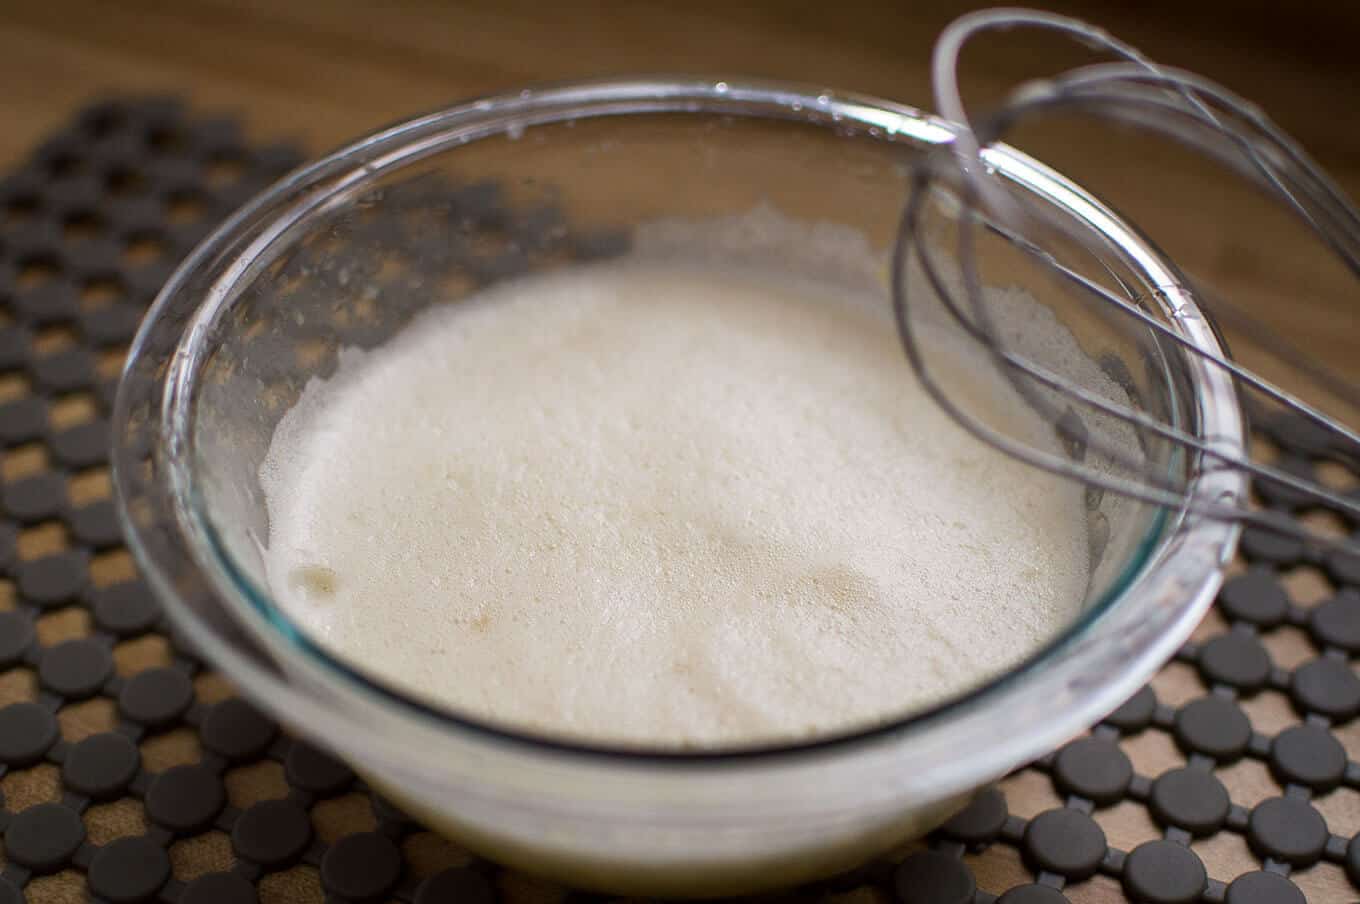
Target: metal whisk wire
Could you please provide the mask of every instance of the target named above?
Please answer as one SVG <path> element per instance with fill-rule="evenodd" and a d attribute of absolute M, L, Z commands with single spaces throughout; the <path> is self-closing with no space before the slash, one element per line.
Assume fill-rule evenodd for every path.
<path fill-rule="evenodd" d="M 955 141 L 931 154 L 914 171 L 895 246 L 892 273 L 894 310 L 903 347 L 924 388 L 961 425 L 1005 453 L 1100 490 L 1209 517 L 1243 522 L 1306 539 L 1321 548 L 1360 555 L 1360 542 L 1324 536 L 1299 523 L 1249 508 L 1245 499 L 1191 500 L 1184 480 L 1152 470 L 1116 438 L 1087 430 L 1075 406 L 1188 449 L 1198 458 L 1200 474 L 1216 469 L 1237 469 L 1360 522 L 1360 502 L 1274 466 L 1250 460 L 1213 437 L 1198 437 L 1157 417 L 1094 391 L 1008 347 L 990 313 L 976 261 L 977 232 L 997 237 L 1052 273 L 1061 285 L 1103 305 L 1102 315 L 1127 317 L 1183 351 L 1230 375 L 1239 388 L 1257 393 L 1326 432 L 1360 461 L 1360 434 L 1233 360 L 1207 352 L 1139 305 L 1137 293 L 1106 268 L 1124 296 L 1060 260 L 1038 237 L 1056 235 L 1085 247 L 1091 241 L 1076 225 L 1011 193 L 986 163 L 983 150 L 1027 116 L 1057 109 L 1081 111 L 1156 131 L 1235 169 L 1284 205 L 1360 279 L 1360 211 L 1289 136 L 1272 123 L 1261 110 L 1201 76 L 1153 63 L 1137 49 L 1084 22 L 1044 12 L 996 8 L 963 16 L 941 33 L 932 63 L 937 108 L 957 129 Z M 954 400 L 930 370 L 911 319 L 912 297 L 908 287 L 908 261 L 916 261 L 931 293 L 968 338 L 983 347 L 1027 403 L 1050 422 L 1070 452 L 1064 457 L 1003 434 Z M 995 112 L 974 122 L 962 100 L 957 81 L 958 57 L 965 44 L 983 31 L 1027 27 L 1059 32 L 1121 61 L 1089 65 L 1019 87 Z M 957 208 L 956 265 L 961 286 L 951 286 L 923 230 L 925 204 L 947 184 Z M 1233 321 L 1244 324 L 1257 342 L 1287 361 L 1301 361 L 1239 310 L 1223 305 Z M 1321 368 L 1307 367 L 1304 374 L 1354 405 L 1360 393 Z M 1088 449 L 1117 466 L 1118 474 L 1085 464 Z M 1213 314 L 1213 298 L 1196 289 L 1194 297 Z"/>

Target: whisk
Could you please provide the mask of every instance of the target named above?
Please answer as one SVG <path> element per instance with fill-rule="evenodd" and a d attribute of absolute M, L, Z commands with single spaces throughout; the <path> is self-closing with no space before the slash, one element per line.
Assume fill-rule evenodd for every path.
<path fill-rule="evenodd" d="M 1360 465 L 1360 436 L 1351 428 L 1232 359 L 1205 351 L 1139 304 L 1139 295 L 1108 267 L 1096 277 L 1066 262 L 1054 247 L 1066 241 L 1096 252 L 1070 222 L 1012 193 L 986 162 L 984 150 L 1026 118 L 1039 113 L 1067 110 L 1103 117 L 1168 136 L 1251 180 L 1280 202 L 1359 279 L 1360 275 L 1360 212 L 1303 150 L 1256 107 L 1202 76 L 1153 62 L 1136 48 L 1083 21 L 1029 9 L 990 9 L 965 15 L 945 29 L 934 48 L 932 78 L 938 112 L 953 123 L 957 137 L 915 166 L 894 249 L 892 302 L 903 347 L 922 385 L 951 416 L 980 439 L 1035 466 L 1086 484 L 1089 492 L 1107 492 L 1298 537 L 1325 551 L 1360 556 L 1360 541 L 1325 535 L 1298 521 L 1253 508 L 1246 498 L 1195 499 L 1187 490 L 1194 477 L 1215 469 L 1237 469 L 1262 483 L 1286 488 L 1306 503 L 1323 506 L 1360 524 L 1360 493 L 1348 497 L 1318 482 L 1240 454 L 1238 444 L 1193 435 L 1165 418 L 1083 384 L 1027 354 L 1005 339 L 977 268 L 978 235 L 999 238 L 1030 261 L 1049 270 L 1059 285 L 1107 318 L 1118 318 L 1230 375 L 1245 400 L 1246 413 L 1259 415 L 1262 401 L 1284 408 L 1325 436 L 1328 448 Z M 991 362 L 1062 440 L 1062 453 L 995 429 L 976 411 L 956 400 L 933 372 L 912 314 L 923 298 L 933 298 L 965 335 L 986 350 Z M 981 33 L 1018 27 L 1056 32 L 1116 58 L 1022 85 L 985 117 L 971 117 L 960 93 L 957 69 L 961 48 Z M 1231 324 L 1318 387 L 1360 410 L 1360 392 L 1354 384 L 1317 366 L 1236 307 L 1192 281 L 1185 287 L 1210 315 Z M 951 278 L 924 230 L 925 207 L 943 191 L 950 197 L 957 238 Z M 1197 464 L 1179 476 L 1155 469 L 1126 442 L 1129 433 L 1176 445 Z M 923 274 L 926 294 L 908 288 L 909 272 Z"/>

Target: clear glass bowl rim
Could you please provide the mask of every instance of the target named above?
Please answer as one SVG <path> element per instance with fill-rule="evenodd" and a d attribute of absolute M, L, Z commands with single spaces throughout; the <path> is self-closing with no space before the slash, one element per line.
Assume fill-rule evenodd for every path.
<path fill-rule="evenodd" d="M 650 76 L 545 86 L 471 101 L 397 124 L 360 139 L 283 178 L 220 225 L 180 265 L 155 300 L 132 345 L 124 373 L 131 369 L 166 310 L 185 303 L 182 290 L 209 269 L 220 271 L 180 344 L 190 353 L 174 357 L 160 410 L 174 505 L 168 516 L 185 539 L 198 567 L 220 593 L 254 608 L 281 629 L 300 653 L 323 664 L 353 690 L 397 706 L 444 729 L 551 752 L 652 764 L 689 764 L 827 752 L 925 729 L 950 714 L 995 702 L 998 694 L 1047 665 L 1077 674 L 1103 651 L 1081 641 L 1119 600 L 1147 592 L 1163 602 L 1168 588 L 1184 595 L 1166 619 L 1166 633 L 1119 651 L 1118 676 L 1081 708 L 1097 718 L 1135 691 L 1184 639 L 1210 603 L 1221 578 L 1218 568 L 1232 555 L 1239 528 L 1223 522 L 1179 517 L 1163 533 L 1176 535 L 1178 549 L 1208 550 L 1210 555 L 1178 556 L 1145 544 L 1134 564 L 1108 595 L 1056 638 L 1011 670 L 940 705 L 864 729 L 782 745 L 691 751 L 600 745 L 550 737 L 489 723 L 414 699 L 328 654 L 280 617 L 279 608 L 230 561 L 194 491 L 190 426 L 181 414 L 191 409 L 196 358 L 203 353 L 202 328 L 210 309 L 230 301 L 235 283 L 286 225 L 274 214 L 320 203 L 408 164 L 475 139 L 503 133 L 512 123 L 538 125 L 590 117 L 666 113 L 700 113 L 772 118 L 873 130 L 921 145 L 947 144 L 954 134 L 948 123 L 910 107 L 867 96 L 789 83 L 673 76 Z M 1218 339 L 1171 266 L 1149 242 L 1092 195 L 1021 152 L 1000 144 L 986 152 L 997 169 L 1102 233 L 1159 287 L 1158 300 L 1200 349 L 1222 354 Z M 296 697 L 296 705 L 315 711 L 317 701 L 236 651 L 187 606 L 179 605 L 169 567 L 144 543 L 127 507 L 130 485 L 128 450 L 114 448 L 113 475 L 119 513 L 134 555 L 172 618 L 232 680 L 296 717 L 298 710 L 281 702 Z M 1202 433 L 1240 453 L 1244 449 L 1242 419 L 1231 382 L 1215 369 L 1202 367 L 1195 380 Z M 1216 500 L 1243 490 L 1240 476 L 1217 472 L 1192 484 L 1191 499 Z M 120 437 L 133 402 L 121 386 L 114 411 L 114 436 Z M 253 232 L 258 233 L 245 252 L 223 265 L 219 255 Z"/>

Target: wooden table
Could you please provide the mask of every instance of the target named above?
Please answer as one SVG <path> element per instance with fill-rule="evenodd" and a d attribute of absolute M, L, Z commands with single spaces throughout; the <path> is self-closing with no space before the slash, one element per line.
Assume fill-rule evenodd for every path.
<path fill-rule="evenodd" d="M 642 71 L 675 71 L 779 77 L 878 94 L 929 107 L 927 61 L 932 35 L 964 6 L 933 0 L 884 4 L 861 0 L 815 5 L 647 0 L 550 5 L 526 0 L 475 0 L 454 6 L 429 0 L 374 4 L 351 0 L 281 3 L 271 0 L 121 0 L 13 0 L 0 10 L 0 166 L 8 166 L 84 101 L 112 93 L 184 93 L 198 106 L 241 115 L 257 138 L 295 139 L 316 152 L 388 122 L 465 97 L 541 80 Z M 1187 157 L 1137 141 L 1095 139 L 1069 122 L 1022 133 L 1017 143 L 1109 197 L 1177 258 L 1350 377 L 1360 379 L 1355 286 L 1264 205 L 1220 187 Z M 1289 3 L 1287 19 L 1227 2 L 1141 4 L 1138 9 L 1103 8 L 1093 0 L 1065 0 L 1050 5 L 1095 19 L 1169 63 L 1200 70 L 1260 102 L 1303 141 L 1353 194 L 1360 190 L 1360 124 L 1355 115 L 1360 5 L 1307 0 Z M 1057 61 L 1080 59 L 1056 45 L 1019 40 L 992 44 L 970 57 L 970 84 L 981 99 L 1019 78 L 1051 71 Z M 1223 835 L 1197 848 L 1214 878 L 1227 880 L 1256 863 L 1237 836 Z M 1127 849 L 1158 834 L 1142 809 L 1123 804 L 1100 818 L 1112 844 Z M 1058 802 L 1046 780 L 1030 772 L 1007 783 L 1013 810 L 1028 816 Z M 1132 749 L 1137 771 L 1154 776 L 1182 759 L 1163 734 L 1150 733 Z M 999 848 L 973 864 L 985 888 L 1002 889 L 1024 876 L 1012 850 Z M 1222 773 L 1235 801 L 1250 805 L 1274 787 L 1254 762 Z M 1355 897 L 1339 870 L 1326 864 L 1299 879 L 1316 901 Z M 1264 694 L 1246 707 L 1259 730 L 1269 731 L 1295 718 L 1279 694 Z M 90 834 L 98 839 L 138 833 L 145 817 L 127 809 L 95 815 Z M 1190 670 L 1173 666 L 1156 683 L 1163 700 L 1172 704 L 1201 692 Z M 1325 813 L 1349 831 L 1360 829 L 1360 795 L 1349 793 Z M 316 900 L 317 886 L 305 877 L 273 886 L 273 901 Z M 1094 882 L 1072 892 L 1073 902 L 1122 900 L 1115 884 Z M 181 852 L 189 870 L 220 867 L 230 848 Z M 49 881 L 36 901 L 80 900 L 78 887 Z M 162 767 L 196 756 L 191 744 L 162 743 Z M 238 793 L 248 798 L 268 794 L 272 776 L 246 777 Z M 1289 633 L 1271 652 L 1286 663 L 1304 640 Z M 72 716 L 93 731 L 113 718 L 111 711 Z M 515 897 L 549 901 L 556 893 L 529 883 Z M 11 804 L 43 789 L 5 788 Z M 202 697 L 231 693 L 223 683 L 207 682 Z M 1294 592 L 1316 595 L 1320 589 L 1305 576 Z M 165 654 L 151 645 L 127 665 Z M 15 692 L 0 686 L 0 704 Z"/>
<path fill-rule="evenodd" d="M 282 3 L 265 0 L 124 0 L 115 4 L 91 0 L 15 1 L 0 9 L 1 163 L 13 160 L 82 101 L 109 92 L 186 93 L 202 106 L 239 112 L 261 136 L 296 138 L 317 152 L 388 122 L 468 96 L 540 80 L 647 71 L 760 74 L 873 93 L 929 107 L 927 60 L 932 37 L 952 16 L 971 5 L 937 0 L 847 0 L 834 4 L 643 0 L 546 4 L 528 0 L 368 3 L 358 0 Z M 1188 159 L 1135 141 L 1100 140 L 1058 122 L 1018 143 L 1116 202 L 1177 258 L 1257 309 L 1298 343 L 1360 377 L 1360 357 L 1349 353 L 1355 336 L 1342 273 L 1255 204 L 1219 192 Z M 1295 0 L 1284 15 L 1225 0 L 1124 5 L 1088 0 L 1059 0 L 1049 5 L 1096 20 L 1170 63 L 1198 69 L 1263 104 L 1354 192 L 1360 185 L 1360 125 L 1354 120 L 1356 72 L 1352 47 L 1360 36 L 1360 6 L 1323 0 Z M 1048 73 L 1056 61 L 1083 59 L 1055 43 L 1016 40 L 996 42 L 970 66 L 979 99 L 1026 75 Z M 1205 226 L 1210 215 L 1235 226 L 1227 232 Z"/>

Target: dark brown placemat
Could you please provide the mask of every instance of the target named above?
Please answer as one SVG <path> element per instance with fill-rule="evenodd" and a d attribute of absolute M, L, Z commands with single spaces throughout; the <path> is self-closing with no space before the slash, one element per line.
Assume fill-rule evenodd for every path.
<path fill-rule="evenodd" d="M 109 496 L 107 421 L 118 369 L 141 314 L 175 263 L 215 222 L 299 160 L 292 148 L 251 148 L 231 120 L 192 118 L 174 101 L 126 100 L 93 105 L 0 184 L 0 828 L 0 902 L 161 901 L 182 904 L 347 900 L 554 902 L 583 895 L 497 868 L 412 823 L 369 793 L 341 762 L 281 732 L 173 640 L 121 541 Z M 1008 779 L 931 837 L 846 877 L 776 897 L 939 904 L 1151 901 L 1271 904 L 1354 899 L 1360 879 L 1360 767 L 1349 756 L 1360 748 L 1360 683 L 1350 663 L 1360 646 L 1360 561 L 1312 556 L 1297 542 L 1253 530 L 1213 615 L 1156 681 L 1089 734 Z M 1353 492 L 1358 477 L 1312 432 L 1280 422 L 1259 444 L 1263 453 Z M 1333 513 L 1294 510 L 1298 500 L 1276 491 L 1262 502 L 1331 531 L 1355 529 Z"/>

